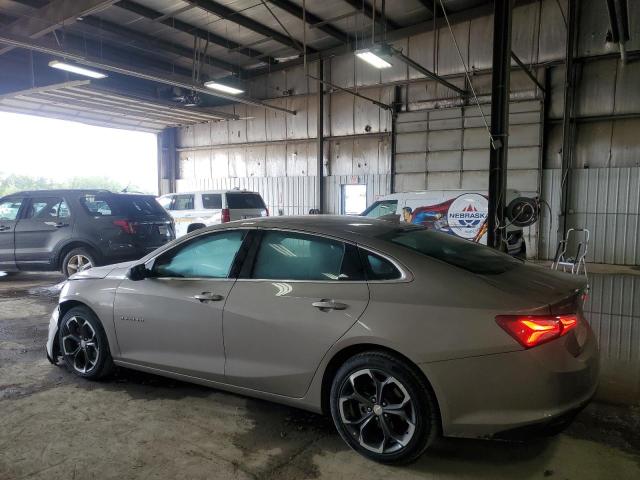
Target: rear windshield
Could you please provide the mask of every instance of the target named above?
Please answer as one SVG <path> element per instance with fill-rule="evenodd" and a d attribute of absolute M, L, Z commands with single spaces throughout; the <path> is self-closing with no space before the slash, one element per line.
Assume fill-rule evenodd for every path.
<path fill-rule="evenodd" d="M 507 255 L 485 246 L 444 233 L 431 230 L 421 227 L 405 227 L 384 233 L 377 237 L 428 256 L 474 273 L 487 275 L 503 273 L 522 263 Z"/>
<path fill-rule="evenodd" d="M 165 214 L 164 210 L 153 196 L 129 195 L 119 195 L 117 198 L 117 202 L 121 207 L 125 214 L 133 218 L 144 216 L 156 216 Z"/>
<path fill-rule="evenodd" d="M 80 203 L 87 212 L 94 217 L 111 216 L 126 216 L 130 218 L 135 218 L 151 216 L 166 215 L 165 212 L 153 196 L 135 195 L 114 195 L 104 194 L 94 195 L 88 194 L 80 197 Z"/>
<path fill-rule="evenodd" d="M 227 207 L 230 209 L 264 209 L 265 205 L 260 195 L 253 193 L 226 193 L 227 201 Z"/>

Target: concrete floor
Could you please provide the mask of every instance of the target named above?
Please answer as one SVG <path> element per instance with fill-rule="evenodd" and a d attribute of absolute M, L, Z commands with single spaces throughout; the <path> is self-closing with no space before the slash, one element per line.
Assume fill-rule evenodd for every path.
<path fill-rule="evenodd" d="M 567 432 L 551 439 L 521 444 L 466 440 L 442 440 L 413 466 L 392 468 L 371 463 L 349 450 L 337 435 L 328 419 L 290 408 L 136 372 L 119 369 L 112 379 L 97 383 L 77 379 L 62 368 L 50 365 L 44 357 L 47 321 L 58 297 L 54 285 L 62 279 L 56 274 L 20 274 L 0 278 L 0 480 L 29 478 L 56 479 L 94 478 L 207 479 L 247 478 L 252 479 L 455 479 L 552 478 L 563 479 L 640 479 L 640 408 L 592 404 L 579 417 Z"/>

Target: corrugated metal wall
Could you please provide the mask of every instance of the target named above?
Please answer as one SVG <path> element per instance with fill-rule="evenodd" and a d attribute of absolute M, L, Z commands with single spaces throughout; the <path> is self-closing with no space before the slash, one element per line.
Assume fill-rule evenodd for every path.
<path fill-rule="evenodd" d="M 443 108 L 434 110 L 414 111 L 399 114 L 396 122 L 395 191 L 464 189 L 488 191 L 489 151 L 489 135 L 484 121 L 490 126 L 490 105 L 481 105 L 484 120 L 477 106 Z M 525 196 L 538 196 L 540 192 L 540 174 L 542 134 L 542 100 L 512 101 L 510 105 L 509 159 L 507 181 L 507 188 L 518 190 Z M 524 230 L 528 248 L 527 253 L 531 258 L 537 255 L 537 229 L 535 225 Z"/>
<path fill-rule="evenodd" d="M 316 142 L 317 120 L 317 82 L 306 77 L 302 66 L 261 76 L 250 82 L 249 95 L 298 111 L 294 116 L 243 105 L 231 105 L 223 108 L 240 116 L 242 120 L 198 125 L 179 129 L 177 139 L 181 179 L 177 183 L 178 190 L 201 185 L 251 185 L 263 194 L 274 212 L 303 213 L 318 207 Z M 571 176 L 571 224 L 593 229 L 589 261 L 640 264 L 638 243 L 638 186 L 640 109 L 640 61 L 623 64 L 614 56 L 593 61 L 580 60 L 576 109 L 575 163 Z M 487 187 L 488 141 L 476 108 L 464 102 L 453 92 L 432 81 L 423 81 L 421 75 L 394 59 L 392 69 L 375 70 L 351 55 L 340 55 L 325 61 L 325 74 L 333 83 L 390 105 L 397 84 L 401 86 L 402 113 L 397 124 L 396 191 L 435 188 L 483 189 Z M 566 0 L 541 0 L 514 9 L 513 50 L 525 63 L 533 65 L 539 80 L 547 69 L 550 77 L 544 137 L 540 127 L 540 93 L 522 71 L 513 70 L 511 81 L 511 129 L 508 185 L 529 194 L 541 193 L 548 204 L 539 227 L 540 257 L 552 258 L 557 242 L 564 74 Z M 336 90 L 325 95 L 325 146 L 323 167 L 327 212 L 340 213 L 341 185 L 349 183 L 367 184 L 368 203 L 390 191 L 391 115 L 368 101 Z M 465 61 L 473 71 L 472 82 L 485 111 L 489 113 L 493 18 L 489 15 L 452 26 Z M 464 87 L 463 68 L 447 27 L 394 42 L 405 54 L 458 85 Z M 578 53 L 580 57 L 616 53 L 616 46 L 605 43 L 608 22 L 604 2 L 588 2 L 580 5 Z M 626 50 L 640 49 L 640 2 L 630 2 L 631 38 Z M 536 251 L 536 231 L 529 231 L 529 252 Z M 316 75 L 317 63 L 310 63 L 310 74 Z"/>

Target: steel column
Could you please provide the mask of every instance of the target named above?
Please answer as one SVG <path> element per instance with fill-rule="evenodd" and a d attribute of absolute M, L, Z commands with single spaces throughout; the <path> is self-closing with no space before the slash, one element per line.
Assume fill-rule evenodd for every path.
<path fill-rule="evenodd" d="M 575 54 L 577 39 L 577 0 L 569 0 L 568 9 L 568 23 L 566 49 L 564 106 L 562 123 L 563 129 L 561 176 L 561 192 L 559 234 L 563 239 L 568 228 L 567 219 L 571 182 L 571 170 L 573 158 L 573 143 L 575 124 L 572 120 L 574 111 L 576 80 L 577 76 L 575 58 Z"/>
<path fill-rule="evenodd" d="M 498 249 L 502 248 L 505 223 L 505 200 L 508 151 L 509 105 L 510 68 L 511 54 L 511 32 L 513 0 L 504 0 L 494 2 L 494 23 L 491 110 L 491 134 L 488 215 L 488 245 Z"/>
<path fill-rule="evenodd" d="M 399 84 L 394 87 L 394 99 L 392 103 L 391 134 L 390 182 L 390 193 L 395 193 L 396 158 L 397 138 L 396 140 L 397 128 L 397 117 L 401 107 L 401 98 L 402 88 Z"/>
<path fill-rule="evenodd" d="M 323 82 L 324 78 L 324 62 L 321 57 L 318 62 L 318 69 L 317 94 L 317 144 L 317 182 L 319 209 L 321 214 L 325 212 L 324 171 L 324 86 Z"/>
<path fill-rule="evenodd" d="M 157 134 L 157 150 L 158 166 L 157 170 L 158 180 L 158 191 L 160 195 L 175 192 L 176 186 L 177 171 L 176 138 L 176 128 L 168 128 Z"/>

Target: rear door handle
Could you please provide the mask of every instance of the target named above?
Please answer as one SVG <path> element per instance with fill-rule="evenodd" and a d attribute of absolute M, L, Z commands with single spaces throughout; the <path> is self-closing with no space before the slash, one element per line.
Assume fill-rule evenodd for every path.
<path fill-rule="evenodd" d="M 1 225 L 3 226 L 0 226 L 0 231 L 5 231 L 11 229 L 11 227 L 5 225 Z"/>
<path fill-rule="evenodd" d="M 215 301 L 219 301 L 225 298 L 221 295 L 212 293 L 213 292 L 202 292 L 202 294 L 196 295 L 193 297 L 201 302 Z"/>
<path fill-rule="evenodd" d="M 312 306 L 317 308 L 322 311 L 337 310 L 345 310 L 348 305 L 330 300 L 320 300 L 322 301 L 312 302 Z"/>

